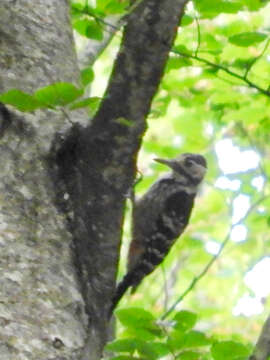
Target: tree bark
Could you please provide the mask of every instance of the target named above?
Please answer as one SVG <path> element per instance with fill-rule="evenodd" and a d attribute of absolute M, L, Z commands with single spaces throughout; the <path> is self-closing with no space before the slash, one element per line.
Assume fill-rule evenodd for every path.
<path fill-rule="evenodd" d="M 50 111 L 39 111 L 34 114 L 11 114 L 11 124 L 2 135 L 0 142 L 0 244 L 1 248 L 0 265 L 0 358 L 21 360 L 78 359 L 87 336 L 87 318 L 84 307 L 84 303 L 74 269 L 70 248 L 72 237 L 66 226 L 65 214 L 61 213 L 54 204 L 55 188 L 48 171 L 47 156 L 56 133 L 69 128 L 70 124 L 63 116 Z M 62 81 L 78 83 L 78 70 L 69 15 L 69 6 L 67 1 L 39 0 L 34 1 L 26 0 L 15 1 L 6 0 L 0 2 L 0 92 L 15 88 L 30 92 L 53 82 Z M 83 120 L 83 114 L 77 114 L 77 120 Z"/>
<path fill-rule="evenodd" d="M 270 356 L 270 317 L 269 315 L 267 319 L 265 322 L 258 340 L 255 347 L 254 351 L 252 355 L 249 359 L 252 360 L 268 360 Z"/>
<path fill-rule="evenodd" d="M 72 118 L 76 124 L 70 128 L 70 123 L 64 118 L 49 111 L 41 111 L 33 115 L 17 116 L 0 141 L 1 151 L 1 239 L 1 273 L 0 333 L 3 340 L 0 350 L 7 358 L 26 359 L 99 359 L 107 336 L 108 322 L 107 315 L 114 289 L 117 268 L 125 202 L 128 191 L 132 186 L 136 172 L 136 158 L 146 126 L 146 119 L 152 100 L 163 74 L 164 68 L 186 0 L 144 0 L 128 18 L 121 45 L 104 99 L 94 119 L 87 126 L 85 113 L 76 113 Z M 78 82 L 78 68 L 70 25 L 67 1 L 37 0 L 34 4 L 29 0 L 8 0 L 0 6 L 0 31 L 2 39 L 0 46 L 0 92 L 16 87 L 28 92 L 55 81 Z"/>

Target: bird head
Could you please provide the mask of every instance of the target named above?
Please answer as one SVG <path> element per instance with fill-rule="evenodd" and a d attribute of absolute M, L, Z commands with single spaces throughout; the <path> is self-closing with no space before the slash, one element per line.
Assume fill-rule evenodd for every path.
<path fill-rule="evenodd" d="M 205 158 L 199 154 L 185 153 L 174 159 L 163 159 L 159 158 L 153 159 L 158 162 L 166 165 L 172 169 L 175 177 L 178 178 L 185 179 L 187 183 L 189 182 L 197 186 L 203 179 L 207 170 L 207 163 Z"/>

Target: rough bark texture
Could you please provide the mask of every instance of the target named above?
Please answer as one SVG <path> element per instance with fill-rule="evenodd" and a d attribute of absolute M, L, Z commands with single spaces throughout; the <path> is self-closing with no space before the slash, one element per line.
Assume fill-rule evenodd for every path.
<path fill-rule="evenodd" d="M 264 325 L 254 350 L 253 354 L 250 358 L 250 360 L 268 360 L 270 356 L 270 316 L 269 316 L 266 321 Z"/>
<path fill-rule="evenodd" d="M 49 177 L 46 158 L 56 132 L 70 126 L 64 118 L 49 111 L 15 117 L 12 123 L 0 139 L 0 254 L 0 360 L 17 360 L 78 359 L 87 336 L 87 318 L 84 308 L 84 303 L 77 281 L 70 250 L 71 236 L 66 227 L 65 216 L 54 206 L 55 186 Z M 78 76 L 77 61 L 74 51 L 69 15 L 69 7 L 67 1 L 41 0 L 32 1 L 28 0 L 12 1 L 0 1 L 0 92 L 15 88 L 30 92 L 55 81 L 77 82 Z"/>
<path fill-rule="evenodd" d="M 104 99 L 98 112 L 89 127 L 83 129 L 78 126 L 74 127 L 69 137 L 61 146 L 58 152 L 59 178 L 64 180 L 70 198 L 69 207 L 73 212 L 72 231 L 74 235 L 77 255 L 79 275 L 89 318 L 89 330 L 92 335 L 88 348 L 97 348 L 101 350 L 106 339 L 107 315 L 114 287 L 119 251 L 124 206 L 127 193 L 133 182 L 136 171 L 136 157 L 146 125 L 146 117 L 149 111 L 151 102 L 159 84 L 180 17 L 183 11 L 185 0 L 149 0 L 142 2 L 130 16 L 124 33 L 122 42 Z"/>
<path fill-rule="evenodd" d="M 0 244 L 1 248 L 0 271 L 1 286 L 0 297 L 0 351 L 3 359 L 30 360 L 55 359 L 99 359 L 105 342 L 108 324 L 107 313 L 114 289 L 126 195 L 133 182 L 136 171 L 136 157 L 146 125 L 146 119 L 152 99 L 158 87 L 164 68 L 186 0 L 144 0 L 129 17 L 110 82 L 100 109 L 90 125 L 84 126 L 86 118 L 81 114 L 73 115 L 73 121 L 78 123 L 71 129 L 67 120 L 48 111 L 16 118 L 0 140 L 1 153 L 0 196 Z M 67 0 L 38 0 L 7 0 L 0 3 L 0 92 L 16 87 L 28 92 L 55 81 L 77 82 L 78 77 L 77 59 L 74 55 Z"/>

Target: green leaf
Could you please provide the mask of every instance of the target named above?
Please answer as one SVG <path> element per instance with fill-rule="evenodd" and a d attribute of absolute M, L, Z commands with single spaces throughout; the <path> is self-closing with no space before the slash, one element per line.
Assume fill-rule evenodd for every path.
<path fill-rule="evenodd" d="M 166 72 L 169 72 L 170 70 L 179 69 L 182 67 L 189 66 L 193 63 L 188 59 L 184 57 L 176 56 L 171 56 L 168 61 L 167 64 L 166 68 Z"/>
<path fill-rule="evenodd" d="M 241 357 L 246 357 L 248 356 L 250 352 L 248 348 L 244 345 L 240 343 L 232 341 L 220 341 L 222 342 L 217 342 L 212 345 L 211 349 L 211 353 L 214 359 L 215 360 L 229 360 L 227 359 L 235 360 Z"/>
<path fill-rule="evenodd" d="M 237 34 L 230 37 L 229 38 L 229 42 L 235 45 L 242 47 L 247 47 L 254 44 L 264 41 L 267 37 L 267 35 L 259 32 L 245 32 L 243 33 Z"/>
<path fill-rule="evenodd" d="M 96 5 L 98 10 L 101 11 L 105 12 L 105 8 L 110 4 L 112 0 L 96 0 Z"/>
<path fill-rule="evenodd" d="M 265 6 L 265 1 L 263 0 L 241 0 L 242 3 L 251 11 L 256 11 L 260 9 L 261 7 Z"/>
<path fill-rule="evenodd" d="M 186 352 L 182 352 L 178 357 L 177 355 L 177 359 L 182 360 L 197 360 L 201 359 L 201 354 L 197 352 L 191 351 L 184 351 Z"/>
<path fill-rule="evenodd" d="M 171 349 L 166 344 L 159 342 L 150 342 L 149 344 L 152 351 L 153 352 L 155 353 L 157 358 L 163 357 L 167 355 L 171 352 Z"/>
<path fill-rule="evenodd" d="M 82 13 L 85 8 L 86 7 L 82 4 L 80 3 L 76 3 L 74 1 L 71 5 L 71 7 L 72 11 L 80 13 Z"/>
<path fill-rule="evenodd" d="M 183 343 L 185 347 L 191 347 L 189 348 L 205 346 L 211 344 L 211 340 L 203 333 L 198 331 L 193 330 L 188 333 L 184 335 L 183 340 L 184 338 L 184 342 Z"/>
<path fill-rule="evenodd" d="M 205 334 L 201 332 L 193 330 L 191 332 L 185 333 L 178 332 L 176 331 L 172 332 L 170 339 L 168 341 L 169 345 L 172 349 L 176 350 L 190 348 L 194 348 L 198 347 L 207 346 L 211 344 L 211 339 L 207 338 Z"/>
<path fill-rule="evenodd" d="M 179 330 L 184 331 L 182 332 L 189 330 L 195 326 L 197 320 L 197 316 L 195 313 L 188 311 L 182 310 L 184 311 L 179 311 L 174 317 L 174 321 L 176 321 L 176 325 L 174 327 Z"/>
<path fill-rule="evenodd" d="M 120 339 L 109 343 L 106 345 L 106 349 L 107 351 L 120 352 L 126 352 L 133 353 L 135 350 L 137 346 L 136 344 L 136 340 L 134 339 Z"/>
<path fill-rule="evenodd" d="M 103 39 L 103 33 L 102 29 L 99 24 L 95 21 L 84 18 L 85 19 L 80 19 L 74 22 L 73 27 L 77 32 L 83 36 L 100 41 Z"/>
<path fill-rule="evenodd" d="M 181 20 L 181 26 L 187 26 L 191 24 L 193 22 L 194 18 L 188 15 L 184 15 Z"/>
<path fill-rule="evenodd" d="M 76 109 L 85 107 L 89 106 L 92 112 L 95 112 L 98 107 L 101 100 L 101 98 L 97 97 L 89 97 L 74 103 L 69 107 L 71 111 L 72 110 L 76 110 Z"/>
<path fill-rule="evenodd" d="M 89 20 L 89 22 L 86 33 L 86 37 L 96 40 L 101 41 L 103 38 L 103 31 L 100 25 L 98 24 L 94 21 L 90 22 Z"/>
<path fill-rule="evenodd" d="M 182 45 L 178 45 L 173 48 L 173 50 L 175 53 L 179 53 L 179 55 L 184 54 L 192 54 L 192 50 L 191 52 L 186 46 L 181 44 Z"/>
<path fill-rule="evenodd" d="M 89 22 L 89 20 L 84 18 L 85 19 L 81 19 L 80 17 L 80 19 L 73 22 L 73 27 L 80 35 L 85 36 L 86 36 L 88 26 Z"/>
<path fill-rule="evenodd" d="M 162 338 L 164 335 L 161 330 L 161 329 L 156 328 L 147 326 L 141 326 L 141 327 L 134 328 L 136 327 L 130 327 L 126 329 L 125 334 L 128 336 L 135 337 L 144 341 L 154 341 L 158 336 L 158 338 Z"/>
<path fill-rule="evenodd" d="M 149 312 L 143 309 L 134 307 L 129 307 L 131 308 L 119 309 L 115 312 L 117 317 L 123 325 L 130 327 L 138 327 L 149 325 L 151 326 L 152 324 L 155 320 L 154 316 Z"/>
<path fill-rule="evenodd" d="M 106 14 L 102 11 L 96 7 L 92 7 L 89 3 L 89 0 L 87 6 L 85 6 L 84 11 L 84 13 L 92 17 L 98 22 L 98 20 L 96 19 L 101 18 L 99 19 L 105 18 Z"/>
<path fill-rule="evenodd" d="M 203 41 L 205 42 L 207 50 L 212 53 L 217 54 L 221 53 L 224 47 L 224 44 L 216 39 L 213 35 L 209 34 L 205 34 L 203 37 Z"/>
<path fill-rule="evenodd" d="M 49 107 L 62 106 L 66 105 L 72 102 L 78 98 L 83 94 L 83 90 L 80 89 L 70 83 L 59 82 L 45 87 L 38 90 L 33 94 L 36 100 L 44 104 Z"/>
<path fill-rule="evenodd" d="M 106 5 L 104 9 L 104 12 L 109 15 L 110 14 L 119 14 L 124 12 L 128 4 L 124 1 L 120 2 L 121 1 L 117 1 L 113 0 L 115 1 L 110 1 L 109 4 Z"/>
<path fill-rule="evenodd" d="M 140 339 L 137 339 L 137 349 L 138 353 L 147 359 L 152 360 L 158 359 L 158 358 L 162 356 L 158 354 L 152 345 L 152 343 L 150 342 L 146 342 Z"/>
<path fill-rule="evenodd" d="M 167 345 L 162 343 L 156 342 L 147 342 L 141 339 L 135 338 L 128 338 L 124 339 L 116 340 L 106 345 L 106 350 L 108 351 L 128 353 L 132 354 L 136 350 L 142 355 L 147 357 L 147 359 L 157 359 L 166 355 L 171 352 Z"/>
<path fill-rule="evenodd" d="M 19 110 L 24 112 L 28 112 L 36 110 L 36 109 L 44 107 L 44 104 L 43 104 L 37 99 L 35 97 L 20 90 L 14 89 L 12 89 L 0 95 L 0 101 L 3 103 L 8 104 L 13 106 Z"/>
<path fill-rule="evenodd" d="M 235 1 L 219 0 L 214 1 L 212 0 L 194 0 L 194 3 L 196 8 L 202 16 L 208 18 L 212 18 L 223 13 L 234 14 L 241 10 L 243 8 L 243 4 L 239 2 Z"/>
<path fill-rule="evenodd" d="M 93 81 L 94 77 L 94 73 L 92 67 L 88 67 L 82 70 L 81 71 L 81 80 L 84 87 L 86 86 Z"/>
<path fill-rule="evenodd" d="M 155 337 L 159 337 L 162 336 L 162 332 L 159 326 L 155 322 L 155 318 L 151 313 L 144 310 L 140 308 L 127 308 L 123 309 L 116 310 L 116 315 L 122 324 L 127 327 L 132 334 L 139 338 L 148 340 L 155 339 Z"/>
<path fill-rule="evenodd" d="M 243 59 L 239 58 L 235 59 L 231 65 L 235 67 L 244 70 L 242 69 L 246 69 L 252 65 L 256 59 L 256 57 L 251 57 L 249 58 L 245 58 Z"/>

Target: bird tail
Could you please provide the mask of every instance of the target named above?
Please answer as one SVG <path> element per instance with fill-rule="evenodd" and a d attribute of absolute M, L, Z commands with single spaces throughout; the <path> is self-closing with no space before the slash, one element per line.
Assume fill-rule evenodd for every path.
<path fill-rule="evenodd" d="M 121 299 L 128 289 L 128 288 L 132 286 L 131 290 L 131 294 L 133 294 L 136 290 L 143 276 L 141 275 L 144 275 L 139 272 L 141 271 L 135 271 L 138 269 L 136 268 L 126 274 L 123 279 L 117 286 L 115 293 L 112 299 L 111 306 L 109 310 L 109 318 L 110 318 L 114 310 Z"/>
<path fill-rule="evenodd" d="M 109 318 L 111 317 L 114 310 L 117 305 L 127 290 L 131 283 L 132 273 L 127 273 L 125 277 L 123 279 L 118 285 L 116 289 L 115 293 L 112 299 L 111 305 L 109 311 Z"/>
<path fill-rule="evenodd" d="M 123 279 L 118 285 L 116 289 L 115 293 L 112 299 L 111 306 L 109 310 L 109 318 L 110 318 L 115 308 L 129 287 L 132 287 L 131 293 L 134 293 L 142 279 L 148 274 L 153 271 L 153 265 L 151 262 L 143 261 L 138 263 L 135 267 L 126 274 Z"/>

